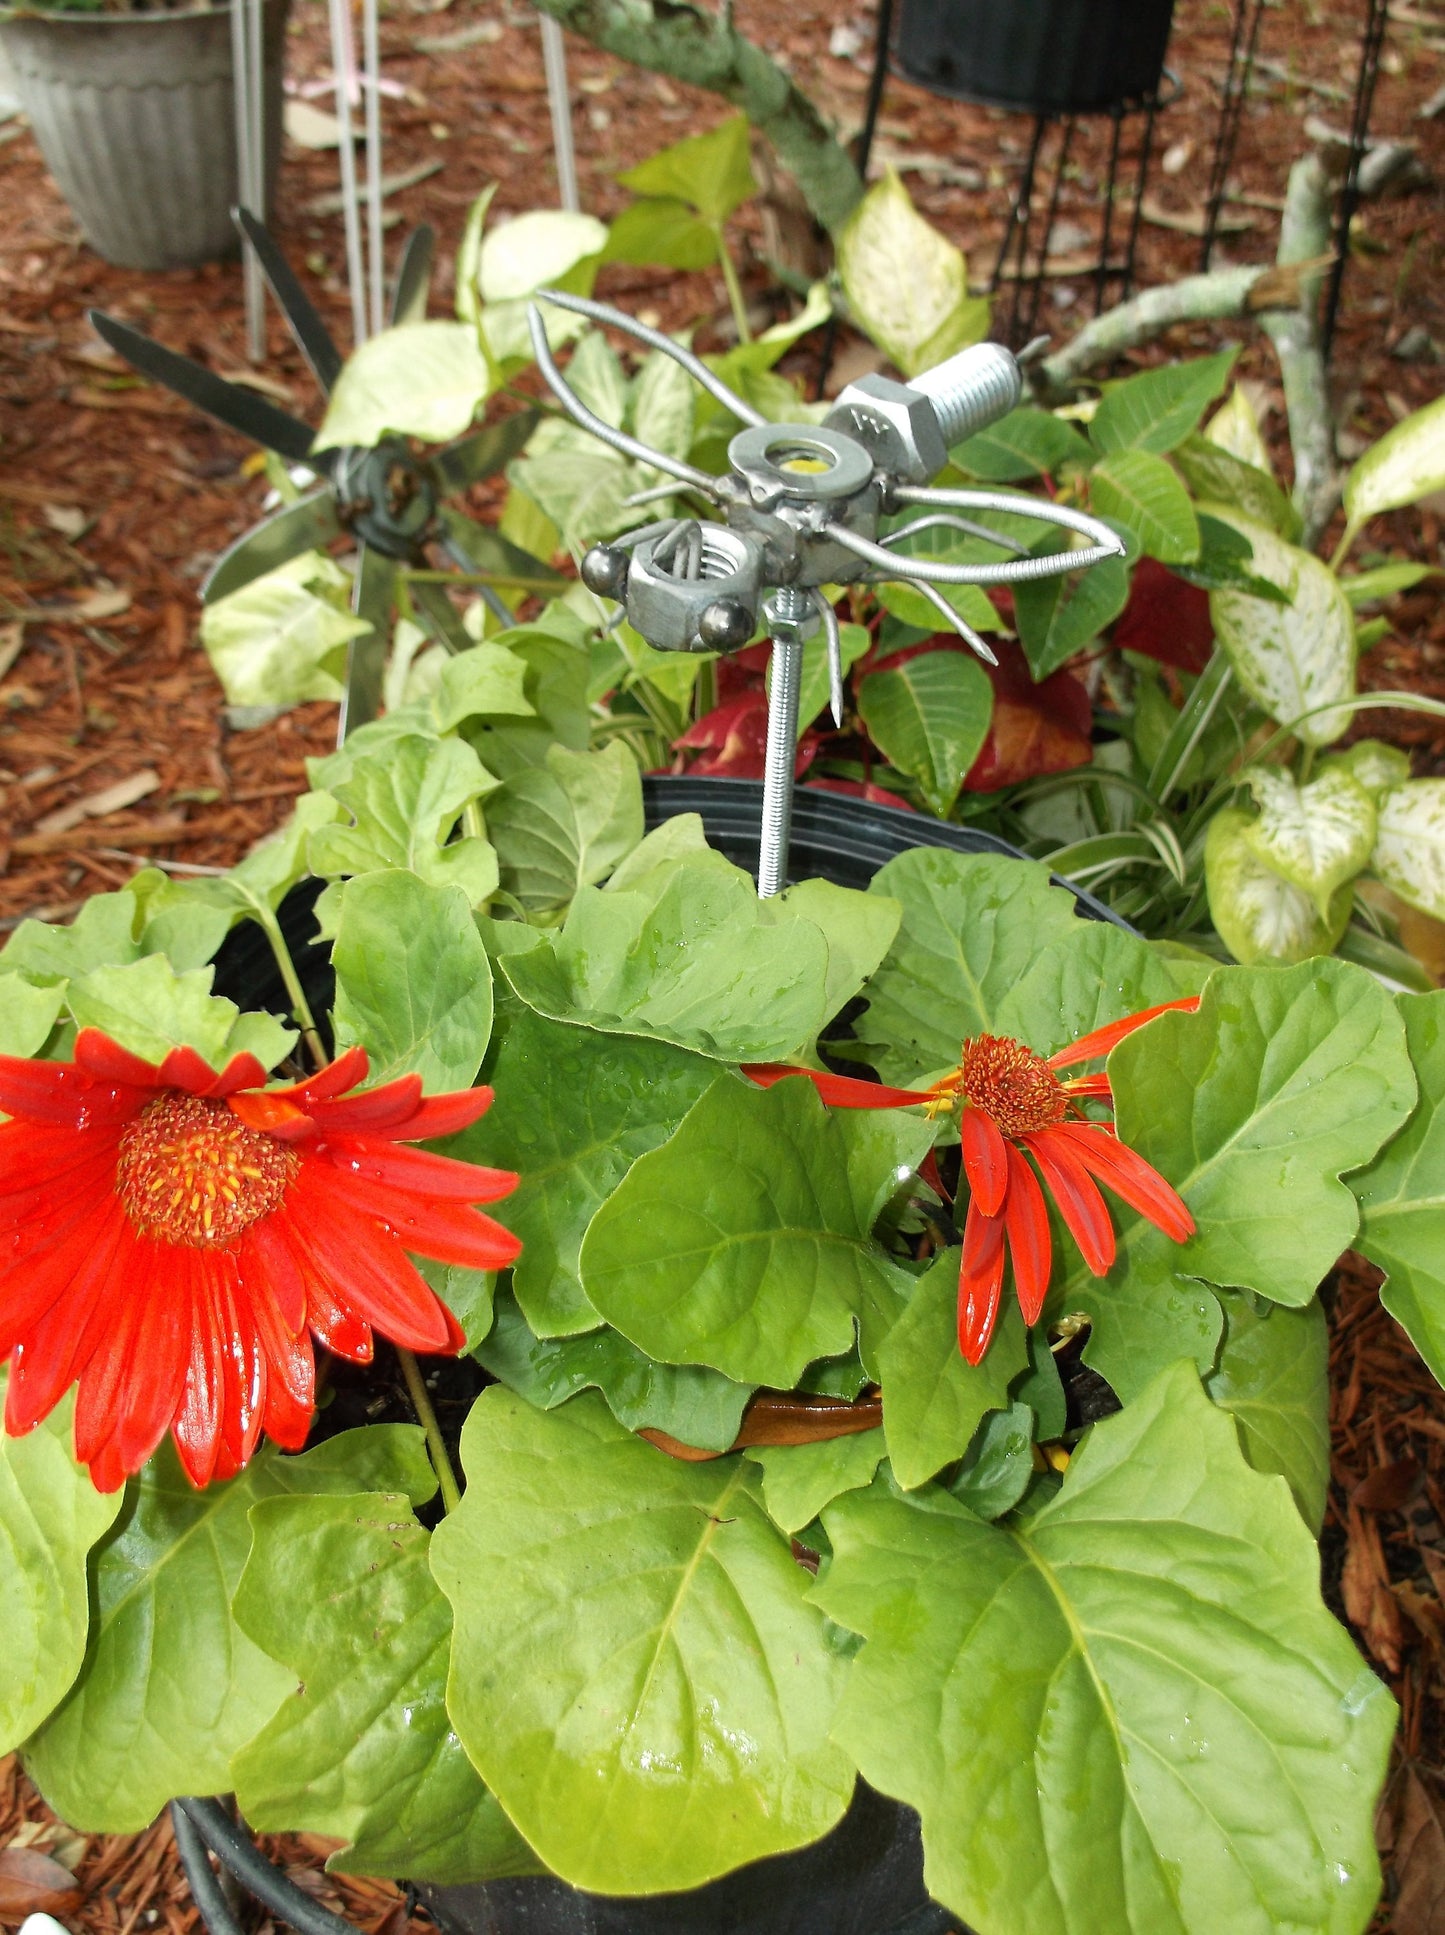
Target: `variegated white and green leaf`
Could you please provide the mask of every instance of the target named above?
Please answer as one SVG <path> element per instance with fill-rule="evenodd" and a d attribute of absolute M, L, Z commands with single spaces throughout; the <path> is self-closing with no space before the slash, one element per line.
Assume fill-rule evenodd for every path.
<path fill-rule="evenodd" d="M 1250 783 L 1261 812 L 1246 836 L 1257 857 L 1268 867 L 1308 893 L 1320 917 L 1327 920 L 1332 897 L 1340 886 L 1354 879 L 1368 861 L 1375 841 L 1376 809 L 1370 794 L 1345 769 L 1337 767 L 1301 788 L 1286 770 L 1261 768 L 1250 773 Z"/>
<path fill-rule="evenodd" d="M 1229 587 L 1211 592 L 1210 605 L 1215 631 L 1247 695 L 1310 746 L 1328 745 L 1340 736 L 1350 723 L 1351 709 L 1330 702 L 1350 700 L 1355 690 L 1355 631 L 1350 606 L 1333 574 L 1318 559 L 1224 506 L 1212 505 L 1210 511 L 1242 532 L 1253 546 L 1253 572 L 1286 592 L 1289 602 L 1282 605 Z"/>
<path fill-rule="evenodd" d="M 1402 749 L 1378 740 L 1367 739 L 1358 741 L 1327 758 L 1318 769 L 1320 777 L 1337 770 L 1343 770 L 1371 796 L 1378 807 L 1385 795 L 1408 782 L 1411 776 L 1410 759 Z"/>
<path fill-rule="evenodd" d="M 1406 902 L 1437 918 L 1445 918 L 1445 779 L 1411 780 L 1388 793 L 1380 805 L 1377 838 L 1370 865 L 1378 877 Z"/>
<path fill-rule="evenodd" d="M 1271 476 L 1270 459 L 1255 409 L 1243 387 L 1237 384 L 1205 427 L 1203 434 L 1208 440 L 1240 460 Z"/>
<path fill-rule="evenodd" d="M 1226 808 L 1211 821 L 1206 841 L 1206 881 L 1210 912 L 1214 925 L 1236 960 L 1246 965 L 1258 962 L 1292 963 L 1332 952 L 1348 922 L 1353 896 L 1351 883 L 1338 887 L 1323 916 L 1306 891 L 1261 861 L 1250 838 L 1254 823 L 1246 812 Z"/>
<path fill-rule="evenodd" d="M 1343 498 L 1348 524 L 1339 555 L 1346 553 L 1356 533 L 1370 517 L 1411 504 L 1445 486 L 1445 395 L 1405 418 L 1360 457 L 1344 484 Z"/>

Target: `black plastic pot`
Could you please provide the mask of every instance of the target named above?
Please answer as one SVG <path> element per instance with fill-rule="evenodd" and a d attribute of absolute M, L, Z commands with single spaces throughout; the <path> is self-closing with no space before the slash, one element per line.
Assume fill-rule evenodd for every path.
<path fill-rule="evenodd" d="M 1026 857 L 998 836 L 817 788 L 799 787 L 794 799 L 789 879 L 817 876 L 861 891 L 885 862 L 917 846 L 934 846 L 967 853 L 994 853 L 1016 858 Z M 757 873 L 763 783 L 750 780 L 648 776 L 642 782 L 647 831 L 680 814 L 698 813 L 710 843 L 738 866 Z M 290 1017 L 289 1001 L 264 933 L 250 922 L 232 931 L 216 957 L 213 990 L 242 1006 Z M 310 1005 L 318 1018 L 329 1015 L 335 992 L 328 947 L 317 942 L 313 906 L 325 883 L 308 880 L 291 891 L 279 912 L 282 928 Z M 1057 883 L 1073 893 L 1082 916 L 1127 925 L 1090 892 L 1062 879 Z"/>
<path fill-rule="evenodd" d="M 1161 81 L 1173 10 L 1173 0 L 903 0 L 894 56 L 899 73 L 932 91 L 985 104 L 1043 114 L 1101 112 L 1153 97 Z"/>
<path fill-rule="evenodd" d="M 682 1894 L 620 1899 L 589 1895 L 553 1879 L 522 1879 L 475 1886 L 421 1887 L 417 1892 L 446 1935 L 940 1935 L 962 1928 L 956 1917 L 930 1903 L 923 1879 L 923 1855 L 917 1815 L 859 1783 L 847 1816 L 826 1837 L 806 1849 L 753 1863 L 702 1888 Z"/>

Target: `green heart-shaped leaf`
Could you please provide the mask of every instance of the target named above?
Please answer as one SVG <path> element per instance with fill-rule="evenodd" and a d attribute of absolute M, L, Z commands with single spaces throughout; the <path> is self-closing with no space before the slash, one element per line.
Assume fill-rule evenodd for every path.
<path fill-rule="evenodd" d="M 1133 1929 L 1166 1935 L 1276 1935 L 1283 1929 L 1333 1935 L 1364 1928 L 1380 1886 L 1371 1819 L 1394 1728 L 1394 1704 L 1320 1601 L 1317 1551 L 1284 1486 L 1245 1465 L 1232 1422 L 1206 1400 L 1189 1365 L 1174 1365 L 1120 1415 L 1093 1428 L 1055 1500 L 1015 1531 L 984 1525 L 942 1492 L 905 1502 L 881 1485 L 845 1496 L 824 1511 L 834 1559 L 811 1595 L 832 1618 L 864 1636 L 834 1729 L 871 1783 L 920 1809 L 930 1892 L 977 1928 L 1031 1935 Z"/>
<path fill-rule="evenodd" d="M 483 1778 L 547 1866 L 577 1887 L 626 1895 L 692 1888 L 742 1863 L 812 1842 L 842 1817 L 854 1782 L 852 1762 L 826 1737 L 846 1665 L 803 1595 L 809 1579 L 756 1499 L 757 1471 L 740 1457 L 699 1465 L 672 1459 L 625 1432 L 600 1400 L 586 1395 L 544 1415 L 498 1386 L 478 1399 L 462 1435 L 465 1498 L 432 1536 L 432 1566 L 456 1620 L 448 1698 L 453 1724 Z"/>

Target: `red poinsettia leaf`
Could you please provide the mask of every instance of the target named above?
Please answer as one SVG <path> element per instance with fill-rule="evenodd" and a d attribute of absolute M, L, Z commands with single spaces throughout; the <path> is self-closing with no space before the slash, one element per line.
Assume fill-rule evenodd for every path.
<path fill-rule="evenodd" d="M 1142 557 L 1135 568 L 1128 603 L 1114 626 L 1112 637 L 1116 649 L 1134 651 L 1193 676 L 1203 671 L 1211 655 L 1214 639 L 1207 592 L 1181 578 L 1153 558 Z"/>
<path fill-rule="evenodd" d="M 812 778 L 807 783 L 812 790 L 824 790 L 861 798 L 870 803 L 898 808 L 911 812 L 916 810 L 909 802 L 900 796 L 871 782 L 828 778 Z"/>
<path fill-rule="evenodd" d="M 687 770 L 694 775 L 760 779 L 765 771 L 767 728 L 767 696 L 759 688 L 723 703 L 692 725 L 673 745 L 678 750 L 704 749 L 712 755 L 691 763 Z M 816 757 L 820 734 L 808 731 L 799 742 L 795 770 L 800 777 Z"/>
<path fill-rule="evenodd" d="M 1032 681 L 1022 649 L 1013 641 L 997 641 L 998 666 L 984 668 L 994 688 L 994 710 L 985 743 L 964 781 L 964 790 L 985 793 L 1037 776 L 1058 772 L 1089 763 L 1092 757 L 1092 708 L 1087 689 L 1073 673 L 1063 669 L 1036 684 Z"/>

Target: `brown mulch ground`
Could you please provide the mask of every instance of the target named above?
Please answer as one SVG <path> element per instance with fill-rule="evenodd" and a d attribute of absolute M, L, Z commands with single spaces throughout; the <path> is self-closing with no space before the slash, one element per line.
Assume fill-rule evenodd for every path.
<path fill-rule="evenodd" d="M 0 933 L 28 914 L 63 919 L 94 891 L 123 884 L 140 863 L 223 867 L 286 816 L 310 755 L 333 741 L 334 708 L 311 705 L 260 731 L 228 731 L 218 690 L 196 645 L 197 585 L 215 554 L 257 518 L 265 488 L 242 442 L 127 375 L 91 334 L 83 310 L 98 303 L 231 375 L 245 367 L 239 275 L 233 264 L 155 277 L 113 270 L 84 249 L 26 131 L 0 125 L 0 836 Z M 1377 1298 L 1369 1267 L 1347 1263 L 1332 1311 L 1335 1469 L 1325 1563 L 1360 1642 L 1402 1701 L 1401 1741 L 1380 1824 L 1393 1902 L 1375 1924 L 1407 1935 L 1445 1932 L 1445 1833 L 1440 1812 L 1445 1733 L 1445 1425 L 1439 1391 Z M 450 301 L 452 256 L 469 203 L 485 180 L 500 180 L 495 212 L 521 212 L 554 192 L 540 46 L 531 12 L 503 0 L 396 0 L 381 27 L 386 70 L 407 92 L 386 107 L 388 173 L 438 161 L 441 169 L 389 201 L 401 229 L 425 218 L 441 233 L 433 313 Z M 1416 118 L 1442 80 L 1445 8 L 1398 0 L 1372 122 L 1377 132 L 1418 141 L 1427 182 L 1367 207 L 1357 224 L 1332 372 L 1348 454 L 1439 392 L 1445 340 L 1445 120 Z M 71 1929 L 104 1935 L 197 1925 L 165 1820 L 140 1837 L 78 1836 L 53 1823 L 12 1760 L 0 1763 L 0 1925 L 47 1901 Z M 1262 71 L 1240 135 L 1229 256 L 1267 260 L 1289 163 L 1301 149 L 1306 116 L 1347 126 L 1361 8 L 1351 0 L 1300 0 L 1265 16 Z M 1025 120 L 945 101 L 890 81 L 875 156 L 898 163 L 921 206 L 982 265 L 995 253 L 1030 131 Z M 1180 0 L 1172 58 L 1185 92 L 1162 116 L 1139 259 L 1144 283 L 1191 271 L 1229 31 L 1229 7 Z M 622 204 L 613 173 L 720 115 L 717 103 L 574 43 L 570 46 L 583 203 L 605 216 Z M 738 2 L 739 23 L 778 55 L 845 129 L 860 121 L 872 25 L 866 5 Z M 348 333 L 340 221 L 311 207 L 336 184 L 334 155 L 289 152 L 275 227 L 342 342 Z M 1076 269 L 1096 228 L 1107 125 L 1082 126 L 1058 207 L 1061 224 L 1039 325 L 1063 337 L 1090 311 L 1093 290 Z M 1445 694 L 1445 608 L 1429 587 L 1393 602 L 1390 633 L 1361 665 L 1366 686 Z M 599 292 L 673 322 L 706 313 L 705 346 L 727 335 L 721 279 L 612 269 Z M 293 1836 L 267 1844 L 284 1865 L 368 1930 L 400 1935 L 406 1911 L 389 1885 L 321 1877 L 327 1842 Z M 766 252 L 804 259 L 808 242 L 783 206 L 743 217 L 750 291 L 767 303 Z M 1377 549 L 1442 562 L 1438 507 L 1395 516 L 1370 535 Z M 1405 712 L 1373 715 L 1368 727 L 1411 747 L 1418 773 L 1445 772 L 1445 728 Z M 273 314 L 266 374 L 313 421 L 319 406 L 304 367 Z M 327 71 L 323 8 L 297 0 L 288 67 L 299 82 Z M 1280 442 L 1278 371 L 1262 338 L 1233 329 L 1252 377 Z M 1176 331 L 1167 352 L 1192 354 L 1222 339 L 1205 327 Z M 828 51 L 835 28 L 857 26 L 859 53 Z M 128 781 L 132 802 L 107 813 L 106 792 Z M 422 47 L 482 27 L 469 46 Z"/>

